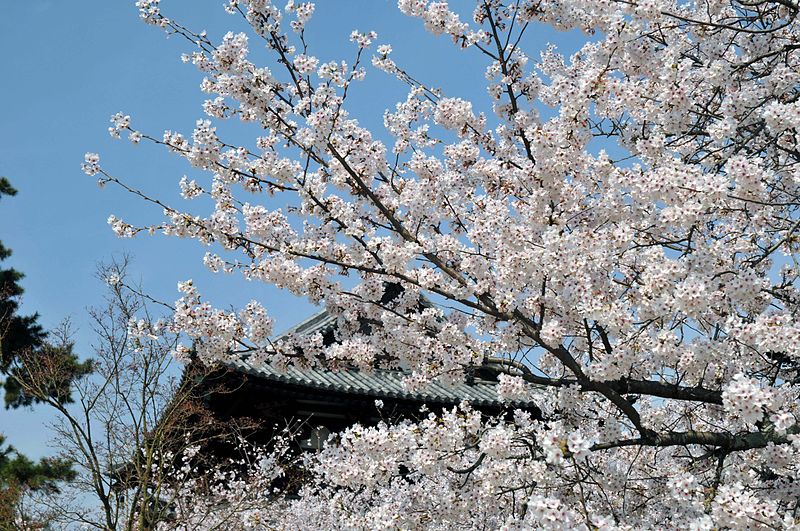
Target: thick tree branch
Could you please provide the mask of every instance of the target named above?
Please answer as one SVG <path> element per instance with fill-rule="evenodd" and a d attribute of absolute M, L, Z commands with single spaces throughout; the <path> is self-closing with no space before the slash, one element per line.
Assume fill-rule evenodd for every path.
<path fill-rule="evenodd" d="M 770 444 L 786 444 L 791 443 L 787 436 L 763 432 L 748 432 L 739 434 L 697 431 L 690 431 L 680 432 L 670 431 L 637 438 L 595 444 L 591 449 L 597 451 L 632 446 L 639 446 L 662 447 L 696 445 L 720 447 L 727 451 L 740 451 L 763 448 Z"/>

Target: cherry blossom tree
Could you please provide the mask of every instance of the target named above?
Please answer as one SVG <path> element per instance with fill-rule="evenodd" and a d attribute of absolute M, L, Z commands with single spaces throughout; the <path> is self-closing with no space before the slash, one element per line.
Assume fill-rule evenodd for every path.
<path fill-rule="evenodd" d="M 533 397 L 543 411 L 540 419 L 519 411 L 507 419 L 485 419 L 468 405 L 415 422 L 351 428 L 307 463 L 317 477 L 279 516 L 286 528 L 601 528 L 797 528 L 800 471 L 798 278 L 800 75 L 798 4 L 793 0 L 711 0 L 681 4 L 668 0 L 477 0 L 472 14 L 457 12 L 444 1 L 398 0 L 398 8 L 467 53 L 488 80 L 486 102 L 465 102 L 413 77 L 414 65 L 400 65 L 374 32 L 352 32 L 353 58 L 325 63 L 314 55 L 315 40 L 304 29 L 315 10 L 311 3 L 229 0 L 225 10 L 249 22 L 250 33 L 228 34 L 218 43 L 162 13 L 158 0 L 138 0 L 141 18 L 195 47 L 183 58 L 203 72 L 204 114 L 191 134 L 141 132 L 124 112 L 112 117 L 111 135 L 159 145 L 208 175 L 204 180 L 179 180 L 184 199 L 211 198 L 214 208 L 203 216 L 149 195 L 102 166 L 98 154 L 87 154 L 83 170 L 163 208 L 164 220 L 142 227 L 111 216 L 108 223 L 123 238 L 145 231 L 196 239 L 210 248 L 204 261 L 212 271 L 236 272 L 324 305 L 339 318 L 338 344 L 324 347 L 320 337 L 291 337 L 274 343 L 268 309 L 255 300 L 237 312 L 213 308 L 190 279 L 182 284 L 172 324 L 209 364 L 246 354 L 253 363 L 312 365 L 338 359 L 366 370 L 379 366 L 408 367 L 407 387 L 461 380 L 470 368 L 489 361 L 504 369 L 498 385 L 503 397 Z M 369 131 L 348 113 L 350 96 L 366 74 L 392 76 L 409 87 L 406 100 L 387 103 L 383 131 Z M 555 48 L 527 49 L 526 33 L 543 24 L 584 33 L 586 43 L 569 58 Z M 251 123 L 264 131 L 248 145 L 225 142 L 214 125 L 231 118 Z M 250 59 L 250 47 L 267 47 L 273 62 L 261 65 Z M 386 285 L 400 286 L 397 296 L 385 297 Z"/>

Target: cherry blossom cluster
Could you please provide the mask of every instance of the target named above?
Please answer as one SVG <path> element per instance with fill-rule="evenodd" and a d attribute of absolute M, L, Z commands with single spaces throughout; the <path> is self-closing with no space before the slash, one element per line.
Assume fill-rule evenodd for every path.
<path fill-rule="evenodd" d="M 285 469 L 296 459 L 289 450 L 290 433 L 284 431 L 277 434 L 270 449 L 250 446 L 242 440 L 238 447 L 238 452 L 247 456 L 215 464 L 210 469 L 193 458 L 202 450 L 199 446 L 188 447 L 178 456 L 165 455 L 178 463 L 169 470 L 170 481 L 163 486 L 160 501 L 168 507 L 167 516 L 155 523 L 155 530 L 192 531 L 199 529 L 267 530 L 276 528 L 277 516 L 285 504 L 275 488 L 275 480 L 285 475 Z M 131 524 L 147 523 L 146 515 L 136 514 Z"/>
<path fill-rule="evenodd" d="M 162 207 L 165 220 L 141 228 L 112 216 L 108 221 L 119 236 L 133 236 L 144 230 L 197 240 L 210 249 L 204 260 L 209 270 L 240 274 L 325 306 L 337 319 L 336 342 L 298 335 L 272 340 L 269 310 L 253 302 L 240 312 L 215 309 L 191 282 L 183 285 L 172 325 L 191 339 L 201 358 L 210 362 L 245 356 L 255 364 L 405 368 L 407 390 L 463 381 L 484 365 L 499 370 L 498 393 L 509 403 L 526 398 L 537 402 L 542 418 L 484 419 L 468 406 L 412 422 L 353 428 L 308 463 L 316 480 L 286 516 L 300 526 L 361 528 L 556 527 L 615 529 L 650 528 L 792 528 L 797 525 L 800 352 L 798 247 L 800 243 L 800 156 L 797 143 L 800 57 L 797 4 L 784 1 L 759 5 L 731 0 L 706 4 L 651 0 L 617 3 L 576 0 L 477 0 L 470 14 L 444 1 L 400 0 L 397 7 L 436 35 L 447 35 L 486 77 L 486 102 L 470 101 L 428 85 L 390 57 L 393 48 L 372 32 L 354 31 L 352 58 L 321 61 L 306 30 L 315 8 L 310 3 L 230 0 L 225 9 L 249 23 L 249 33 L 227 33 L 218 44 L 162 15 L 157 1 L 137 1 L 143 20 L 186 38 L 192 49 L 184 58 L 202 72 L 207 101 L 193 131 L 152 134 L 136 130 L 126 113 L 113 116 L 111 135 L 158 146 L 187 161 L 196 176 L 177 178 L 184 199 L 206 196 L 214 203 L 208 211 L 171 206 L 114 177 L 89 153 L 82 169 Z M 387 103 L 383 130 L 368 131 L 349 111 L 359 91 L 372 45 L 378 43 L 370 64 L 409 88 L 405 100 Z M 543 24 L 584 35 L 579 50 L 568 57 L 553 46 L 536 49 L 527 37 Z M 235 118 L 262 129 L 250 144 L 223 139 L 219 123 Z M 272 54 L 269 63 L 257 66 L 252 43 Z"/>

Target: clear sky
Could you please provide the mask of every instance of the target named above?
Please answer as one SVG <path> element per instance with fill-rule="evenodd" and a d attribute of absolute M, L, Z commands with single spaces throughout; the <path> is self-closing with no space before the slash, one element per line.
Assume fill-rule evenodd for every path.
<path fill-rule="evenodd" d="M 176 283 L 191 277 L 217 307 L 238 306 L 255 297 L 262 301 L 275 318 L 277 331 L 287 328 L 315 310 L 309 304 L 272 288 L 206 272 L 201 262 L 206 249 L 195 242 L 145 236 L 130 240 L 118 240 L 105 223 L 110 213 L 142 224 L 161 220 L 161 212 L 115 188 L 101 189 L 79 169 L 85 151 L 100 152 L 103 167 L 135 186 L 180 206 L 177 182 L 184 173 L 205 183 L 209 178 L 155 147 L 112 140 L 106 132 L 109 117 L 119 110 L 131 115 L 133 125 L 158 137 L 168 128 L 190 135 L 196 120 L 203 117 L 201 105 L 206 96 L 197 89 L 202 76 L 191 66 L 180 62 L 181 53 L 192 51 L 188 42 L 176 37 L 167 39 L 162 31 L 139 21 L 133 0 L 29 0 L 4 4 L 0 25 L 0 102 L 0 174 L 9 178 L 20 194 L 0 201 L 0 240 L 15 253 L 2 267 L 13 266 L 25 274 L 23 311 L 41 313 L 41 322 L 49 329 L 68 316 L 77 327 L 78 352 L 90 355 L 92 339 L 85 308 L 100 303 L 104 286 L 93 277 L 96 263 L 127 252 L 135 259 L 129 273 L 153 296 L 171 302 L 177 298 Z M 484 62 L 476 51 L 455 49 L 446 38 L 427 35 L 419 21 L 401 16 L 393 0 L 321 0 L 307 30 L 312 52 L 324 60 L 353 58 L 354 47 L 347 39 L 353 29 L 378 31 L 376 44 L 389 43 L 394 47 L 393 58 L 418 78 L 452 96 L 485 102 Z M 366 80 L 350 98 L 350 111 L 381 138 L 383 110 L 405 97 L 406 88 L 383 73 L 370 69 Z M 222 0 L 162 0 L 163 12 L 195 30 L 205 29 L 215 42 L 228 30 L 242 31 L 241 19 L 224 13 Z M 32 410 L 0 411 L 0 428 L 15 446 L 33 455 L 46 454 L 45 411 L 41 406 Z M 529 37 L 536 49 L 551 41 L 566 51 L 575 49 L 575 37 L 535 27 Z M 224 138 L 250 145 L 255 132 L 234 122 L 219 127 Z M 256 62 L 272 65 L 272 56 L 251 37 L 251 55 Z M 465 0 L 454 0 L 453 5 L 475 5 Z"/>

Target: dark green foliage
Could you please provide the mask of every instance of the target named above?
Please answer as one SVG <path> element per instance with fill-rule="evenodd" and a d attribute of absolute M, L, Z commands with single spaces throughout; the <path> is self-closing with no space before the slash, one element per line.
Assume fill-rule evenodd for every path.
<path fill-rule="evenodd" d="M 69 461 L 56 458 L 43 458 L 37 463 L 20 454 L 11 446 L 5 444 L 5 437 L 0 434 L 0 488 L 8 488 L 12 486 L 19 486 L 34 490 L 43 490 L 51 492 L 58 492 L 58 482 L 73 480 L 77 474 L 71 469 Z"/>
<path fill-rule="evenodd" d="M 69 402 L 71 385 L 74 379 L 90 372 L 91 368 L 90 362 L 79 362 L 70 342 L 62 340 L 60 345 L 53 345 L 47 342 L 47 334 L 38 321 L 39 314 L 19 315 L 20 296 L 24 293 L 20 283 L 24 275 L 12 268 L 0 268 L 0 373 L 6 376 L 3 386 L 6 407 L 26 406 L 47 399 L 53 399 L 61 403 Z M 0 433 L 0 528 L 5 528 L 2 522 L 9 522 L 17 517 L 15 506 L 22 492 L 30 490 L 58 492 L 58 483 L 73 480 L 76 476 L 68 460 L 53 458 L 44 458 L 36 462 L 19 453 L 11 446 L 6 444 L 6 438 Z M 44 383 L 46 394 L 34 396 L 25 393 L 18 378 L 31 374 L 30 365 L 36 366 L 40 375 L 42 366 L 64 367 Z M 7 179 L 0 177 L 0 196 L 15 196 L 17 192 Z M 11 251 L 0 243 L 0 263 L 11 255 Z"/>
<path fill-rule="evenodd" d="M 19 525 L 20 521 L 33 524 L 24 513 L 20 514 L 20 499 L 26 491 L 38 491 L 50 494 L 59 492 L 59 483 L 74 480 L 76 476 L 69 461 L 56 458 L 43 458 L 37 463 L 20 454 L 11 446 L 5 444 L 5 437 L 0 433 L 0 530 L 39 529 L 50 529 L 45 525 Z"/>
<path fill-rule="evenodd" d="M 5 195 L 13 196 L 18 192 L 13 187 L 8 180 L 4 177 L 0 177 L 0 196 Z"/>
<path fill-rule="evenodd" d="M 69 343 L 57 346 L 46 343 L 47 334 L 38 322 L 38 313 L 25 316 L 18 314 L 20 298 L 23 292 L 20 282 L 24 275 L 12 268 L 0 268 L 0 373 L 8 376 L 3 383 L 6 407 L 28 406 L 41 399 L 27 395 L 22 389 L 14 375 L 20 372 L 14 367 L 23 355 L 29 360 L 38 362 L 37 357 L 45 356 L 57 358 L 60 365 L 65 368 L 64 377 L 52 382 L 49 388 L 50 396 L 63 403 L 70 401 L 70 383 L 74 378 L 87 374 L 92 369 L 89 362 L 79 362 Z M 14 196 L 17 192 L 6 178 L 0 177 L 0 199 L 3 195 Z M 9 257 L 12 252 L 0 243 L 0 262 Z"/>

